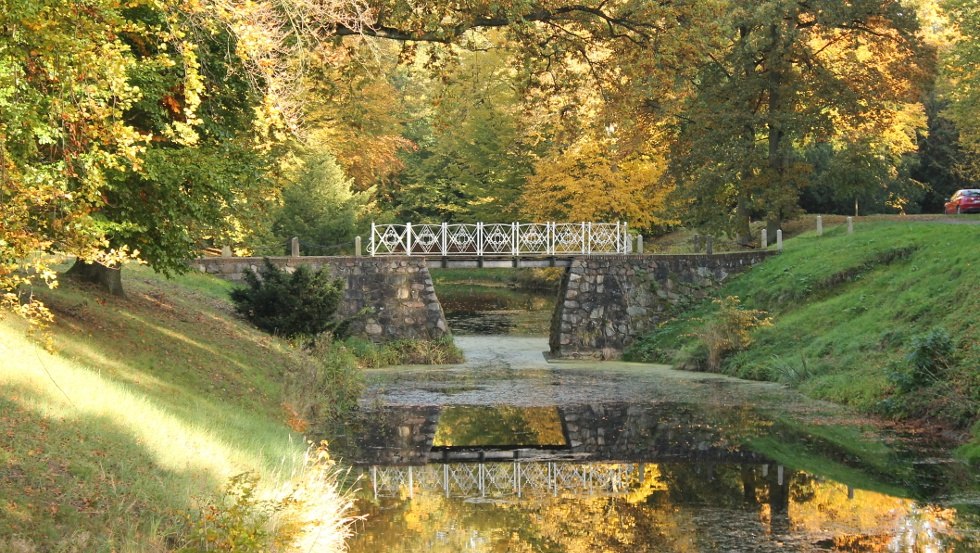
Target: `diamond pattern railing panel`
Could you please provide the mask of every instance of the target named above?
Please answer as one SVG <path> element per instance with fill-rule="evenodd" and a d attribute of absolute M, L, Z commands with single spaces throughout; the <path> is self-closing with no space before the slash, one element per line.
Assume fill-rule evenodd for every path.
<path fill-rule="evenodd" d="M 628 254 L 632 252 L 632 241 L 625 223 L 515 223 L 439 224 L 372 224 L 371 238 L 368 250 L 371 255 L 469 256 L 572 255 Z"/>

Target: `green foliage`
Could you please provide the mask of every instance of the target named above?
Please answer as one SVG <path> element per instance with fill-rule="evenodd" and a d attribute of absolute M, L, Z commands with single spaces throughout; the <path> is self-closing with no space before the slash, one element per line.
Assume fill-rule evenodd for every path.
<path fill-rule="evenodd" d="M 400 220 L 441 221 L 511 221 L 518 216 L 518 200 L 524 180 L 531 170 L 529 146 L 523 143 L 520 134 L 520 101 L 512 81 L 512 54 L 506 46 L 487 51 L 458 53 L 453 79 L 443 79 L 405 70 L 414 87 L 404 92 L 424 102 L 414 108 L 417 116 L 405 134 L 418 148 L 402 154 L 407 169 L 399 175 L 397 187 L 391 186 L 383 196 L 384 205 Z"/>
<path fill-rule="evenodd" d="M 310 426 L 314 432 L 321 435 L 335 431 L 357 407 L 359 398 L 364 388 L 363 376 L 354 350 L 344 342 L 337 341 L 328 335 L 322 335 L 306 348 L 304 357 L 295 371 L 289 374 L 287 389 L 287 401 L 302 419 L 304 425 Z"/>
<path fill-rule="evenodd" d="M 943 4 L 951 22 L 957 31 L 952 48 L 944 49 L 944 77 L 948 82 L 948 94 L 951 101 L 944 114 L 958 126 L 963 147 L 974 154 L 973 164 L 963 168 L 974 180 L 980 173 L 980 162 L 976 161 L 980 153 L 980 127 L 976 124 L 980 117 L 980 72 L 977 68 L 980 64 L 980 8 L 977 3 L 970 0 L 946 0 Z"/>
<path fill-rule="evenodd" d="M 332 155 L 325 153 L 309 155 L 296 172 L 295 180 L 285 186 L 283 193 L 283 205 L 273 224 L 273 231 L 279 239 L 279 244 L 287 244 L 292 237 L 299 237 L 302 255 L 336 255 L 340 252 L 352 251 L 359 220 L 359 212 L 368 202 L 368 193 L 353 193 L 351 180 L 346 178 L 342 169 Z"/>
<path fill-rule="evenodd" d="M 749 242 L 749 220 L 760 216 L 774 224 L 793 217 L 797 212 L 799 195 L 812 178 L 812 167 L 804 158 L 799 146 L 820 142 L 847 144 L 842 150 L 854 153 L 853 144 L 883 144 L 881 151 L 864 152 L 841 164 L 854 171 L 884 156 L 886 165 L 915 148 L 914 130 L 922 125 L 916 90 L 927 60 L 916 37 L 917 23 L 913 12 L 888 1 L 807 4 L 784 0 L 768 0 L 750 5 L 731 4 L 724 12 L 712 44 L 696 67 L 697 73 L 673 149 L 670 172 L 678 183 L 678 197 L 686 204 L 685 222 L 736 235 L 743 242 Z M 864 41 L 864 28 L 889 37 L 886 41 Z M 876 186 L 874 180 L 851 181 L 858 189 Z M 864 172 L 877 177 L 894 166 Z"/>
<path fill-rule="evenodd" d="M 917 337 L 913 340 L 910 351 L 906 356 L 909 365 L 906 370 L 894 374 L 893 381 L 902 393 L 908 393 L 937 382 L 944 377 L 952 364 L 952 358 L 954 351 L 954 345 L 948 332 L 942 328 L 935 328 L 925 335 Z"/>
<path fill-rule="evenodd" d="M 726 355 L 744 350 L 752 344 L 751 331 L 758 327 L 771 326 L 771 321 L 762 310 L 744 309 L 741 305 L 741 300 L 736 296 L 728 296 L 713 300 L 718 309 L 701 328 L 695 330 L 693 334 L 701 344 L 706 355 L 704 361 L 706 370 L 716 371 L 720 369 L 722 360 Z"/>
<path fill-rule="evenodd" d="M 977 421 L 973 426 L 971 431 L 972 441 L 962 446 L 957 450 L 957 454 L 973 466 L 980 467 L 980 421 Z"/>
<path fill-rule="evenodd" d="M 187 516 L 187 532 L 184 545 L 177 550 L 181 553 L 229 552 L 248 552 L 273 551 L 273 539 L 267 529 L 270 520 L 282 507 L 282 503 L 266 500 L 260 500 L 256 495 L 258 477 L 250 473 L 242 473 L 230 479 L 223 494 L 215 500 L 207 501 L 196 516 Z"/>
<path fill-rule="evenodd" d="M 312 271 L 304 266 L 298 267 L 292 274 L 279 269 L 266 258 L 258 273 L 248 270 L 244 277 L 246 286 L 234 289 L 231 295 L 236 311 L 263 331 L 284 337 L 315 336 L 325 332 L 344 334 L 348 323 L 336 319 L 337 309 L 343 294 L 343 282 L 332 279 L 327 269 Z"/>

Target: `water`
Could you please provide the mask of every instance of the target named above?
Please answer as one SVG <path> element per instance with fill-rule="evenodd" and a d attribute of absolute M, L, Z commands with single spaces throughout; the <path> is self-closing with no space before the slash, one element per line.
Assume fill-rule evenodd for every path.
<path fill-rule="evenodd" d="M 556 291 L 537 291 L 469 284 L 453 283 L 438 286 L 437 292 L 448 322 L 454 334 L 458 336 L 475 335 L 520 335 L 547 336 L 549 328 L 550 319 L 556 299 Z"/>
<path fill-rule="evenodd" d="M 781 386 L 639 364 L 544 361 L 545 336 L 457 335 L 468 362 L 457 366 L 405 367 L 371 371 L 358 418 L 350 424 L 351 441 L 342 453 L 358 477 L 356 536 L 349 543 L 351 552 L 559 552 L 980 551 L 980 475 L 950 460 L 941 448 L 877 425 L 838 406 L 807 399 Z M 492 309 L 498 317 L 512 306 Z"/>

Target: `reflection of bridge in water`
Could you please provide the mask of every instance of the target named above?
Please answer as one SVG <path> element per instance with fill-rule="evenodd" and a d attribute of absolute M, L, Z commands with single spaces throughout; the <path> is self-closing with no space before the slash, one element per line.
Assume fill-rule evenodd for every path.
<path fill-rule="evenodd" d="M 422 465 L 432 462 L 526 461 L 530 459 L 624 463 L 687 461 L 758 464 L 768 460 L 742 448 L 728 436 L 735 427 L 760 424 L 749 412 L 731 411 L 708 414 L 685 405 L 660 403 L 655 404 L 603 403 L 592 405 L 568 405 L 553 408 L 554 418 L 543 417 L 541 408 L 527 408 L 528 415 L 479 407 L 390 407 L 366 413 L 360 427 L 357 448 L 344 453 L 345 458 L 357 465 Z M 546 442 L 534 440 L 546 432 L 551 436 Z M 557 441 L 551 431 L 554 426 L 559 426 Z M 437 434 L 450 437 L 436 440 Z M 739 420 L 725 420 L 733 416 Z"/>
<path fill-rule="evenodd" d="M 374 498 L 425 495 L 442 495 L 448 498 L 480 499 L 501 501 L 542 497 L 624 497 L 639 491 L 662 488 L 666 485 L 659 479 L 658 465 L 650 463 L 585 463 L 565 461 L 515 461 L 492 463 L 450 463 L 413 466 L 374 466 L 364 469 L 362 474 L 369 479 Z M 777 465 L 775 474 L 777 486 L 784 486 L 784 468 Z M 759 464 L 762 477 L 769 477 L 769 464 Z M 704 465 L 706 478 L 710 478 L 712 465 Z"/>

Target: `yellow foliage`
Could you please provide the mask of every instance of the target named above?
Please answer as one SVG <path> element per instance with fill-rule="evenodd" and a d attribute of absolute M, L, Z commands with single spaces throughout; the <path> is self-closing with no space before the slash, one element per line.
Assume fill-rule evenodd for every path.
<path fill-rule="evenodd" d="M 536 162 L 534 174 L 528 179 L 523 198 L 523 213 L 530 218 L 538 220 L 579 221 L 608 221 L 625 220 L 632 228 L 643 229 L 676 223 L 676 219 L 663 212 L 667 196 L 674 187 L 663 178 L 665 163 L 661 157 L 636 153 L 621 157 L 617 155 L 615 142 L 610 139 L 596 140 L 586 138 L 581 140 L 565 151 L 555 153 Z"/>

